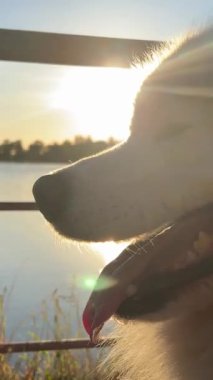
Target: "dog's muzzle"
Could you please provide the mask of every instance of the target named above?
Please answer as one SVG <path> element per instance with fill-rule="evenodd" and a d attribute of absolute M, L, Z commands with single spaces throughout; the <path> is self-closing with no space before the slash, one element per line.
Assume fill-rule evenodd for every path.
<path fill-rule="evenodd" d="M 67 201 L 68 195 L 67 186 L 64 186 L 62 181 L 59 181 L 58 176 L 53 175 L 49 174 L 39 178 L 35 183 L 33 187 L 33 194 L 39 209 L 46 219 L 51 223 L 56 223 L 60 218 L 63 214 L 66 208 Z"/>

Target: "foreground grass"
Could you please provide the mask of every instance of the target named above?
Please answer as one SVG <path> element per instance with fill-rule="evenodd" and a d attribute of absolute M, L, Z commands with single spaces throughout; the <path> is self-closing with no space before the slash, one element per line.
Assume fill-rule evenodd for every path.
<path fill-rule="evenodd" d="M 47 352 L 49 351 L 42 352 L 19 354 L 14 354 L 0 355 L 0 380 L 101 380 L 102 378 L 97 369 L 97 363 L 100 357 L 101 351 L 97 353 L 98 358 L 88 349 L 77 351 L 70 350 Z M 49 339 L 60 340 L 64 338 L 75 337 L 81 336 L 80 327 L 80 316 L 78 300 L 74 291 L 72 290 L 71 296 L 67 297 L 60 296 L 57 291 L 54 291 L 50 300 L 42 303 L 40 313 L 32 316 L 32 330 L 29 334 L 30 338 L 37 341 L 44 339 Z M 0 296 L 0 342 L 6 341 L 5 335 L 6 327 L 6 320 L 4 310 L 4 302 L 7 292 L 6 288 Z M 66 302 L 71 308 L 73 317 L 73 307 L 79 324 L 78 331 L 73 334 L 69 310 L 68 306 L 64 312 L 63 303 Z M 49 311 L 51 305 L 52 312 Z"/>
<path fill-rule="evenodd" d="M 37 353 L 30 356 L 26 354 L 20 356 L 12 366 L 9 362 L 6 357 L 2 355 L 0 359 L 0 379 L 3 380 L 69 380 L 99 380 L 100 378 L 90 360 L 84 360 L 82 364 L 68 351 L 63 351 L 59 352 L 47 352 Z"/>

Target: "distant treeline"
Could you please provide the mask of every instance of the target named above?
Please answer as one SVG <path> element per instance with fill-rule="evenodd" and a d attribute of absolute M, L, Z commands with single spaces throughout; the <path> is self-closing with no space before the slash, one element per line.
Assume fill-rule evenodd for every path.
<path fill-rule="evenodd" d="M 111 147 L 118 142 L 112 138 L 107 141 L 93 141 L 90 137 L 76 136 L 73 141 L 65 140 L 62 144 L 54 143 L 46 145 L 42 141 L 38 140 L 32 143 L 25 149 L 21 140 L 14 141 L 4 140 L 0 145 L 0 161 L 19 162 L 72 162 L 76 161 L 84 157 L 95 154 L 104 150 Z"/>

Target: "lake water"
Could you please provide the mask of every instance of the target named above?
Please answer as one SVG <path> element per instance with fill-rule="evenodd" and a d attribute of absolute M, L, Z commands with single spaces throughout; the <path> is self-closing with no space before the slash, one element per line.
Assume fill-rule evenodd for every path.
<path fill-rule="evenodd" d="M 4 293 L 4 288 L 7 288 L 4 304 L 7 322 L 6 331 L 8 339 L 29 339 L 29 333 L 32 329 L 32 315 L 36 315 L 36 321 L 42 324 L 41 313 L 43 305 L 42 300 L 50 300 L 55 288 L 61 296 L 70 296 L 73 280 L 77 288 L 79 307 L 81 312 L 89 295 L 90 290 L 86 288 L 87 280 L 96 278 L 104 263 L 103 257 L 88 247 L 71 242 L 62 242 L 51 229 L 40 213 L 36 211 L 28 212 L 7 212 L 1 211 L 0 216 L 0 293 Z M 61 166 L 56 164 L 0 163 L 0 201 L 33 201 L 32 186 L 38 177 Z M 75 308 L 71 306 L 71 316 L 74 329 L 77 325 Z M 52 308 L 49 304 L 49 312 L 52 313 Z"/>

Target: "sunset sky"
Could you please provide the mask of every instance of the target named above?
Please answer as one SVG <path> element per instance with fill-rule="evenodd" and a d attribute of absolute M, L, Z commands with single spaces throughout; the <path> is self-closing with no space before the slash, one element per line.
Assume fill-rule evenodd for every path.
<path fill-rule="evenodd" d="M 47 142 L 52 141 L 61 141 L 77 134 L 92 135 L 95 139 L 113 136 L 120 139 L 125 138 L 128 133 L 128 122 L 131 116 L 131 103 L 139 82 L 137 74 L 128 70 L 114 69 L 101 69 L 74 67 L 69 67 L 16 63 L 0 62 L 0 84 L 1 88 L 0 101 L 0 141 L 7 138 L 12 140 L 21 139 L 27 144 L 36 139 L 41 139 Z M 213 18 L 213 0 L 148 0 L 144 1 L 134 0 L 109 0 L 105 1 L 95 0 L 12 0 L 4 1 L 0 0 L 0 28 L 22 29 L 77 34 L 144 39 L 167 39 L 179 34 L 197 25 L 202 25 Z"/>

